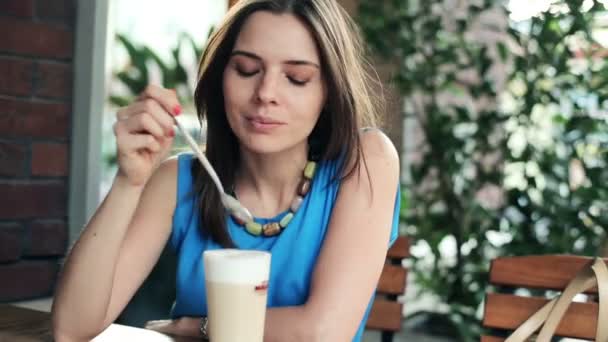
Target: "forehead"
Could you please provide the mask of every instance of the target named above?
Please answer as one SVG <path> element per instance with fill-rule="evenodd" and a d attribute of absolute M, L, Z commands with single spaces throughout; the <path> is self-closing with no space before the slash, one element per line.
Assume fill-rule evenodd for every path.
<path fill-rule="evenodd" d="M 300 19 L 292 14 L 276 14 L 266 11 L 257 11 L 249 16 L 246 20 L 237 38 L 234 48 L 236 50 L 244 50 L 255 53 L 263 59 L 274 60 L 281 60 L 304 59 L 318 63 L 319 58 L 316 41 L 309 27 Z"/>

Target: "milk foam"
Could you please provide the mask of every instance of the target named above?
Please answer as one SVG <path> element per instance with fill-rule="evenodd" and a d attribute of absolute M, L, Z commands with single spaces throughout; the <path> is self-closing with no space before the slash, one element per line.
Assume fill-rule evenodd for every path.
<path fill-rule="evenodd" d="M 270 268 L 271 254 L 263 251 L 228 249 L 219 249 L 221 250 L 205 251 L 203 254 L 206 281 L 239 284 L 249 284 L 258 285 L 263 282 L 268 281 Z"/>

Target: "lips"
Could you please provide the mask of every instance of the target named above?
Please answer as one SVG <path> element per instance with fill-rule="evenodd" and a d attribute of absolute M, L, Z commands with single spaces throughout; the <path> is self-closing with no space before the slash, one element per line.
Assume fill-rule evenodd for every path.
<path fill-rule="evenodd" d="M 258 133 L 264 134 L 268 134 L 277 128 L 282 126 L 286 124 L 286 123 L 267 117 L 261 116 L 251 116 L 246 118 L 248 123 L 251 130 Z"/>
<path fill-rule="evenodd" d="M 268 117 L 260 116 L 251 116 L 246 118 L 248 121 L 260 124 L 267 125 L 278 125 L 285 124 L 282 122 Z"/>

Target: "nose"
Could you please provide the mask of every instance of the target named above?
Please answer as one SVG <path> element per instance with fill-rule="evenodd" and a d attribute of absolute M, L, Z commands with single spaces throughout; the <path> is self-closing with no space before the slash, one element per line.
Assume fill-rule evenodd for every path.
<path fill-rule="evenodd" d="M 260 79 L 256 92 L 255 96 L 257 101 L 264 104 L 277 104 L 277 78 L 270 72 L 265 72 Z"/>

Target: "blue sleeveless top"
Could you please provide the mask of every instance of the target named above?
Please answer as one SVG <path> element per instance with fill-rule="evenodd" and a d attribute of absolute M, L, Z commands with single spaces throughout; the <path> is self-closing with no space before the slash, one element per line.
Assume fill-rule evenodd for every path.
<path fill-rule="evenodd" d="M 257 237 L 249 234 L 228 215 L 227 220 L 228 232 L 238 248 L 270 251 L 272 255 L 267 302 L 267 307 L 295 306 L 304 304 L 307 300 L 314 266 L 324 239 L 340 185 L 339 181 L 331 181 L 338 171 L 339 161 L 320 162 L 314 177 L 311 189 L 286 229 L 276 237 Z M 207 307 L 202 256 L 203 251 L 223 248 L 208 237 L 202 234 L 199 228 L 199 212 L 196 206 L 196 199 L 193 195 L 193 178 L 191 172 L 191 163 L 196 160 L 192 154 L 179 154 L 178 161 L 177 202 L 173 217 L 173 225 L 170 242 L 177 254 L 176 300 L 171 314 L 173 318 L 185 316 L 207 316 Z M 389 247 L 397 237 L 400 202 L 400 194 L 397 188 L 392 228 Z M 353 341 L 360 341 L 371 305 L 372 298 Z M 275 217 L 267 219 L 255 218 L 258 223 L 277 222 L 289 211 L 285 211 Z"/>

